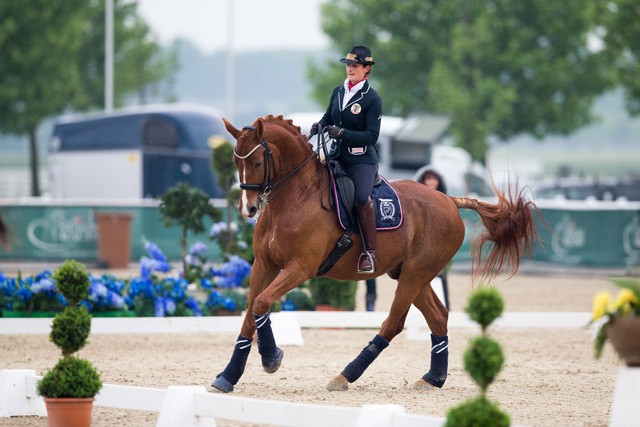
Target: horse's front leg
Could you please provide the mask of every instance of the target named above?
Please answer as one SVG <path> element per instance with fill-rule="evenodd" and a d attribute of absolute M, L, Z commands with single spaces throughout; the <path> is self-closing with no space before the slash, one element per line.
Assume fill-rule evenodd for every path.
<path fill-rule="evenodd" d="M 252 270 L 248 309 L 231 360 L 223 372 L 218 375 L 212 385 L 215 390 L 225 392 L 231 392 L 244 371 L 251 346 L 253 334 L 257 331 L 258 341 L 258 350 L 261 356 L 264 370 L 269 373 L 274 373 L 279 369 L 283 356 L 283 352 L 276 344 L 271 325 L 269 308 L 278 299 L 313 275 L 303 268 L 299 268 L 293 264 L 280 271 L 279 269 L 263 271 L 254 264 Z"/>
<path fill-rule="evenodd" d="M 249 309 L 252 309 L 252 314 L 257 332 L 258 342 L 258 349 L 261 356 L 263 368 L 268 373 L 274 373 L 279 369 L 283 356 L 283 351 L 276 344 L 271 325 L 269 309 L 275 301 L 282 297 L 290 290 L 295 288 L 313 275 L 308 269 L 299 267 L 298 263 L 291 263 L 286 266 L 264 290 L 257 295 L 254 301 L 250 303 Z"/>
<path fill-rule="evenodd" d="M 246 313 L 242 324 L 240 334 L 236 340 L 231 358 L 225 369 L 220 373 L 216 377 L 211 385 L 213 390 L 227 393 L 232 392 L 235 385 L 243 374 L 251 348 L 254 335 L 256 331 L 256 321 L 251 309 L 256 298 L 273 279 L 274 277 L 278 275 L 279 269 L 274 267 L 270 267 L 256 260 L 251 270 L 250 285 L 248 300 L 249 308 Z"/>

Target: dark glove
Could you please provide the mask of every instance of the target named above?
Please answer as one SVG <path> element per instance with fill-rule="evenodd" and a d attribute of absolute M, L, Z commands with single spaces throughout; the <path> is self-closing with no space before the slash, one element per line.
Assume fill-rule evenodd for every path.
<path fill-rule="evenodd" d="M 318 122 L 314 122 L 316 123 L 313 123 L 310 129 L 309 135 L 310 137 L 316 135 L 321 132 L 322 127 L 320 123 Z"/>
<path fill-rule="evenodd" d="M 343 129 L 335 126 L 329 126 L 325 128 L 325 132 L 327 132 L 330 138 L 337 139 L 341 139 L 343 135 Z"/>

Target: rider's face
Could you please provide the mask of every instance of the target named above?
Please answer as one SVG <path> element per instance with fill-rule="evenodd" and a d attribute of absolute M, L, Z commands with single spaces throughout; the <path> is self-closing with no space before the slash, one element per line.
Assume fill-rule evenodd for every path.
<path fill-rule="evenodd" d="M 367 72 L 372 68 L 369 64 L 365 66 L 361 64 L 346 64 L 346 72 L 347 78 L 351 84 L 355 84 L 359 82 L 364 79 Z"/>

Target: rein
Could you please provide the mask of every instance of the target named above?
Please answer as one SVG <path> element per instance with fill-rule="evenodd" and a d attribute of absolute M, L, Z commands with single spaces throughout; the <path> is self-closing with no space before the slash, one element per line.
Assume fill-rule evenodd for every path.
<path fill-rule="evenodd" d="M 329 208 L 327 208 L 321 200 L 321 205 L 323 209 L 328 210 L 335 208 L 332 197 L 332 188 L 331 190 L 332 182 L 332 173 L 328 163 L 329 161 L 329 154 L 327 150 L 325 137 L 323 128 L 317 134 L 318 138 L 316 152 L 320 155 L 320 149 L 322 149 L 325 158 L 327 174 L 328 182 L 328 196 Z M 311 139 L 311 137 L 308 138 Z"/>
<path fill-rule="evenodd" d="M 298 166 L 281 179 L 271 184 L 272 174 L 271 167 L 275 173 L 275 161 L 272 153 L 265 138 L 262 138 L 261 143 L 255 147 L 247 154 L 243 156 L 239 155 L 234 147 L 234 156 L 242 160 L 246 159 L 254 153 L 258 148 L 263 147 L 263 158 L 264 170 L 263 179 L 260 184 L 250 184 L 242 183 L 239 185 L 242 190 L 254 191 L 258 191 L 260 201 L 265 204 L 269 204 L 277 194 L 281 191 L 290 183 L 292 179 L 312 158 L 316 156 L 315 151 Z"/>

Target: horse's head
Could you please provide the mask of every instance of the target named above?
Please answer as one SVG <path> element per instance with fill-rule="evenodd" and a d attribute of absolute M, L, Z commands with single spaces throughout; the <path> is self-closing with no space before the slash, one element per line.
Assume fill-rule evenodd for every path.
<path fill-rule="evenodd" d="M 269 191 L 268 187 L 274 171 L 272 170 L 273 164 L 268 145 L 263 137 L 264 125 L 262 118 L 255 121 L 253 126 L 247 126 L 240 130 L 236 129 L 230 122 L 223 118 L 226 129 L 238 141 L 234 150 L 234 162 L 239 172 L 240 186 L 242 191 L 238 206 L 240 213 L 246 218 L 252 218 L 258 213 L 260 197 L 265 191 Z"/>
<path fill-rule="evenodd" d="M 292 121 L 281 116 L 268 115 L 255 121 L 252 126 L 247 126 L 239 131 L 224 118 L 225 127 L 237 141 L 234 151 L 234 161 L 239 173 L 242 194 L 239 203 L 239 210 L 245 218 L 251 218 L 257 214 L 261 202 L 268 203 L 298 176 L 304 167 L 313 159 L 317 159 L 312 146 L 300 132 L 300 128 L 294 125 Z"/>

